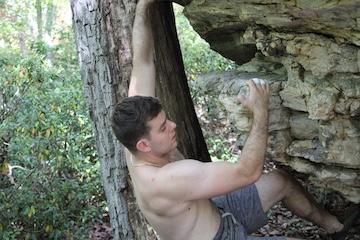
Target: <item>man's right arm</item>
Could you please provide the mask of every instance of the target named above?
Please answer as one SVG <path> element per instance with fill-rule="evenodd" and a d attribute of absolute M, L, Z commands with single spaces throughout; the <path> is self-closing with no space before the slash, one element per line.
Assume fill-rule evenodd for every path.
<path fill-rule="evenodd" d="M 155 76 L 154 51 L 154 42 L 152 33 L 151 28 L 149 16 L 149 9 L 150 5 L 155 1 L 153 0 L 140 0 L 137 4 L 135 18 L 133 28 L 132 40 L 133 52 L 133 67 L 131 75 L 130 84 L 128 93 L 128 97 L 137 95 L 150 96 L 155 97 Z"/>
<path fill-rule="evenodd" d="M 241 153 L 239 163 L 244 165 L 243 168 L 249 170 L 249 177 L 251 175 L 260 177 L 262 173 L 263 168 L 263 164 L 265 157 L 267 144 L 268 132 L 268 114 L 269 92 L 269 85 L 266 80 L 257 84 L 252 80 L 250 80 L 244 84 L 249 86 L 250 90 L 250 94 L 247 99 L 243 96 L 239 96 L 239 101 L 253 113 L 253 121 L 252 125 L 251 130 L 245 143 Z"/>
<path fill-rule="evenodd" d="M 269 85 L 265 80 L 265 84 L 256 84 L 251 80 L 246 83 L 250 88 L 250 95 L 248 98 L 240 97 L 241 103 L 252 111 L 254 117 L 252 127 L 243 149 L 238 163 L 220 162 L 203 163 L 199 161 L 191 160 L 178 161 L 164 166 L 159 170 L 157 185 L 153 181 L 153 187 L 158 190 L 157 195 L 180 200 L 185 200 L 206 199 L 225 194 L 235 190 L 249 185 L 257 181 L 260 177 L 262 173 L 267 143 L 268 133 L 268 111 L 269 89 Z"/>

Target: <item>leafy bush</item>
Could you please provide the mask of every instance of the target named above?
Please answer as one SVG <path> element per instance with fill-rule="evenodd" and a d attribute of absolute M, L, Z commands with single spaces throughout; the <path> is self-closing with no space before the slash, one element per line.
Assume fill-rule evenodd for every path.
<path fill-rule="evenodd" d="M 234 62 L 223 57 L 218 53 L 210 49 L 210 45 L 203 39 L 198 34 L 192 27 L 187 19 L 182 12 L 182 7 L 176 5 L 174 9 L 176 21 L 176 26 L 177 30 L 185 67 L 185 70 L 190 80 L 196 80 L 199 75 L 208 73 L 214 71 L 220 70 L 224 70 L 224 71 L 236 68 L 237 65 Z"/>
<path fill-rule="evenodd" d="M 7 239 L 45 239 L 86 238 L 91 225 L 96 221 L 101 219 L 101 215 L 105 212 L 105 203 L 94 141 L 91 130 L 91 126 L 83 97 L 83 89 L 77 65 L 61 62 L 55 65 L 42 54 L 31 51 L 26 58 L 12 50 L 0 49 L 0 84 L 1 88 L 0 105 L 0 113 L 1 119 L 0 132 L 3 142 L 1 149 L 0 166 L 2 170 L 0 181 L 0 238 Z"/>
<path fill-rule="evenodd" d="M 0 239 L 87 239 L 91 228 L 95 221 L 101 221 L 101 216 L 106 210 L 106 204 L 99 172 L 99 166 L 89 118 L 83 97 L 83 90 L 76 58 L 75 45 L 71 28 L 66 26 L 58 26 L 53 30 L 59 45 L 49 46 L 45 41 L 39 40 L 27 41 L 29 48 L 25 57 L 19 50 L 11 48 L 7 49 L 0 48 L 0 135 L 2 142 L 0 149 Z M 217 107 L 211 97 L 199 94 L 194 86 L 197 76 L 215 70 L 228 69 L 236 66 L 209 49 L 209 45 L 195 33 L 181 12 L 177 11 L 178 28 L 186 70 L 195 104 L 205 109 L 203 116 L 204 120 L 218 118 L 221 112 L 216 112 Z M 219 149 L 228 148 L 211 136 L 208 141 L 210 150 L 217 157 Z M 7 25 L 7 31 L 12 31 L 13 26 Z M 17 42 L 10 39 L 8 43 Z"/>

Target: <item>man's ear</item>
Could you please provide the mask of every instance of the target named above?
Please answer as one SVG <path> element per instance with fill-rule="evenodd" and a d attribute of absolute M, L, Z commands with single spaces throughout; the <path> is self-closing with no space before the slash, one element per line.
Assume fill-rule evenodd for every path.
<path fill-rule="evenodd" d="M 143 152 L 147 152 L 151 151 L 151 148 L 148 141 L 145 139 L 141 139 L 137 142 L 136 146 L 138 151 Z"/>

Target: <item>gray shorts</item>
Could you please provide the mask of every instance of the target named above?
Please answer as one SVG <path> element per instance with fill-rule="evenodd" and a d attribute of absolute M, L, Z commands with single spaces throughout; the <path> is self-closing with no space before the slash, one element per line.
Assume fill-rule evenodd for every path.
<path fill-rule="evenodd" d="M 245 240 L 258 239 L 260 238 L 249 235 L 253 233 L 268 223 L 268 219 L 266 215 L 263 211 L 257 189 L 254 183 L 251 185 L 225 195 L 213 198 L 212 200 L 217 206 L 222 217 L 222 220 L 218 231 L 214 239 L 215 240 Z M 281 240 L 285 240 L 285 237 L 261 237 L 261 239 Z"/>

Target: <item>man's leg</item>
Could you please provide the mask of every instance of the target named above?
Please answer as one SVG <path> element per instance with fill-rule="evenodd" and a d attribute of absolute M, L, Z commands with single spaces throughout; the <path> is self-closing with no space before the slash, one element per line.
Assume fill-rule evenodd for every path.
<path fill-rule="evenodd" d="M 278 202 L 282 201 L 287 208 L 295 214 L 312 222 L 323 228 L 330 233 L 341 231 L 343 226 L 336 217 L 325 211 L 294 177 L 287 172 L 282 170 L 277 170 L 263 175 L 255 184 L 257 188 L 264 212 L 266 212 Z"/>

